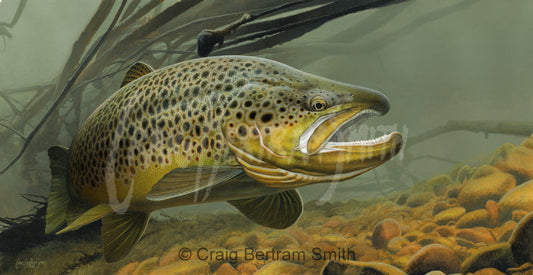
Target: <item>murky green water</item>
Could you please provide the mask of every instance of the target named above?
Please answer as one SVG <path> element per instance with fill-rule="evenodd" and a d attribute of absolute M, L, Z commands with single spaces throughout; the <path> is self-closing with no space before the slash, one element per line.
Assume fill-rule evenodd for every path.
<path fill-rule="evenodd" d="M 351 138 L 369 138 L 390 130 L 400 131 L 406 140 L 406 146 L 400 154 L 379 168 L 342 183 L 307 186 L 299 189 L 307 208 L 303 216 L 291 229 L 276 231 L 257 226 L 240 215 L 227 203 L 216 203 L 168 209 L 152 218 L 160 221 L 149 224 L 147 234 L 129 257 L 120 262 L 99 267 L 104 261 L 98 255 L 71 269 L 78 273 L 114 272 L 130 263 L 133 271 L 145 262 L 145 272 L 183 262 L 176 258 L 181 248 L 190 248 L 200 264 L 206 263 L 212 273 L 228 262 L 234 270 L 244 274 L 261 268 L 272 259 L 299 265 L 282 267 L 294 273 L 316 273 L 328 261 L 313 259 L 313 248 L 320 252 L 341 248 L 356 250 L 372 249 L 371 261 L 384 262 L 403 269 L 413 254 L 396 255 L 400 249 L 417 243 L 422 246 L 433 243 L 446 244 L 436 238 L 453 238 L 436 232 L 432 242 L 426 243 L 406 234 L 422 231 L 423 221 L 433 221 L 434 206 L 440 202 L 461 207 L 463 203 L 448 200 L 450 196 L 435 194 L 419 207 L 394 203 L 400 193 L 409 191 L 415 184 L 449 172 L 463 161 L 473 167 L 491 163 L 491 155 L 504 143 L 520 144 L 527 136 L 464 131 L 449 132 L 411 145 L 408 141 L 451 120 L 532 122 L 533 85 L 532 20 L 533 2 L 524 0 L 510 2 L 493 0 L 481 1 L 412 1 L 383 8 L 351 14 L 331 21 L 293 41 L 248 54 L 279 61 L 304 71 L 342 82 L 373 88 L 386 94 L 392 107 L 385 116 L 370 118 Z M 16 0 L 1 0 L 0 6 L 0 121 L 25 135 L 31 132 L 59 92 L 42 97 L 47 84 L 56 83 L 71 52 L 72 46 L 98 7 L 97 1 L 29 1 L 16 24 L 8 26 L 21 2 Z M 31 212 L 34 204 L 19 196 L 25 194 L 48 196 L 50 174 L 46 148 L 58 144 L 68 146 L 81 122 L 119 86 L 123 72 L 95 82 L 82 90 L 76 90 L 64 102 L 52 118 L 56 123 L 47 124 L 37 136 L 22 158 L 9 170 L 0 176 L 0 217 L 17 217 Z M 1 269 L 14 273 L 58 272 L 84 255 L 99 252 L 100 242 L 97 235 L 82 240 L 77 248 L 72 240 L 46 242 L 45 250 L 69 256 L 56 263 L 37 249 L 23 250 L 17 257 L 0 250 Z M 398 250 L 379 249 L 369 242 L 375 225 L 384 218 L 393 218 L 400 222 L 406 242 L 398 241 Z M 266 261 L 255 256 L 247 261 L 241 253 L 234 262 L 221 250 L 244 252 L 247 246 L 257 250 L 302 251 L 308 257 L 304 260 L 276 258 L 271 255 Z M 1 166 L 5 167 L 23 146 L 23 140 L 11 131 L 0 127 Z M 207 1 L 182 15 L 193 20 L 203 4 L 213 14 L 244 9 L 254 1 L 231 1 L 220 7 L 218 1 Z M 447 246 L 458 254 L 462 263 L 483 245 L 471 240 L 466 244 L 454 240 Z M 504 219 L 496 226 L 487 225 L 495 243 L 501 243 L 497 236 L 505 223 Z M 514 177 L 516 187 L 527 181 L 527 176 L 500 168 Z M 452 171 L 450 189 L 463 187 Z M 452 226 L 454 239 L 458 235 L 454 224 L 436 222 L 437 226 Z M 17 91 L 17 88 L 43 86 L 40 90 Z M 154 17 L 172 1 L 147 16 Z M 219 258 L 213 260 L 209 252 L 222 253 Z M 103 24 L 99 34 L 110 24 L 109 18 Z M 519 221 L 520 213 L 508 220 Z M 117 2 L 110 14 L 119 8 Z M 472 179 L 473 173 L 461 179 Z M 491 199 L 498 202 L 502 195 Z M 358 256 L 350 259 L 362 261 Z"/>

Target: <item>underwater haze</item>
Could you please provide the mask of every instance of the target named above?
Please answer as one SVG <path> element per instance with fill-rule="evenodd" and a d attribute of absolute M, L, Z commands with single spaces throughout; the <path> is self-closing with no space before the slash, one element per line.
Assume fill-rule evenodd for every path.
<path fill-rule="evenodd" d="M 360 176 L 338 183 L 322 183 L 299 188 L 305 206 L 303 216 L 289 229 L 273 230 L 254 224 L 225 202 L 171 208 L 153 215 L 145 236 L 129 256 L 116 263 L 103 263 L 99 235 L 85 238 L 78 247 L 73 240 L 47 240 L 43 251 L 55 248 L 71 258 L 54 263 L 36 249 L 20 250 L 20 257 L 0 250 L 0 269 L 10 273 L 57 273 L 63 270 L 80 274 L 97 272 L 126 274 L 136 271 L 146 275 L 159 269 L 162 275 L 182 268 L 200 273 L 275 274 L 279 272 L 317 274 L 329 264 L 322 251 L 355 251 L 354 256 L 336 257 L 331 260 L 347 259 L 353 262 L 383 262 L 389 267 L 370 266 L 385 273 L 425 274 L 424 264 L 416 262 L 416 255 L 427 250 L 443 257 L 458 259 L 439 270 L 465 273 L 496 266 L 478 267 L 472 257 L 484 247 L 497 244 L 512 247 L 513 263 L 499 270 L 511 274 L 531 261 L 532 251 L 522 252 L 515 244 L 529 239 L 510 239 L 511 232 L 521 232 L 532 221 L 533 199 L 525 197 L 523 205 L 515 206 L 508 202 L 516 188 L 527 194 L 532 190 L 527 183 L 533 176 L 533 154 L 528 138 L 533 132 L 533 114 L 533 2 L 529 0 L 502 1 L 496 0 L 411 0 L 388 6 L 352 13 L 333 19 L 295 39 L 244 54 L 274 60 L 309 73 L 344 83 L 372 88 L 387 95 L 391 108 L 385 115 L 368 119 L 350 135 L 350 140 L 375 138 L 391 131 L 401 132 L 405 141 L 401 152 L 386 163 Z M 15 24 L 10 24 L 20 6 L 21 0 L 0 0 L 0 9 L 0 169 L 6 167 L 22 148 L 25 141 L 15 131 L 27 136 L 52 105 L 61 88 L 43 98 L 38 94 L 57 82 L 66 83 L 68 79 L 60 79 L 74 44 L 99 7 L 99 1 L 74 1 L 62 0 L 28 1 Z M 20 195 L 27 194 L 49 197 L 51 179 L 47 149 L 54 145 L 68 146 L 83 122 L 97 106 L 118 89 L 126 69 L 73 91 L 51 117 L 53 121 L 44 125 L 21 158 L 0 177 L 0 217 L 14 218 L 34 212 L 35 204 Z M 273 6 L 280 1 L 223 1 L 207 0 L 183 13 L 184 23 L 197 19 L 208 9 L 209 16 Z M 258 251 L 301 251 L 306 259 L 294 259 L 294 253 L 285 259 L 273 255 L 260 260 L 256 253 L 249 261 L 245 259 L 244 249 L 251 247 Z M 119 5 L 118 0 L 86 49 L 90 48 L 109 25 Z M 135 23 L 140 26 L 177 1 L 166 1 Z M 497 181 L 494 193 L 487 195 L 474 192 L 470 184 L 484 186 Z M 382 227 L 400 240 L 380 239 L 374 229 Z M 479 214 L 483 209 L 485 217 L 458 222 L 464 216 Z M 185 260 L 178 256 L 186 246 L 194 256 Z M 186 41 L 177 49 L 190 51 L 192 41 Z M 448 130 L 432 135 L 450 121 L 455 121 Z M 158 69 L 170 63 L 154 64 L 140 57 L 142 61 Z M 512 163 L 514 154 L 519 154 L 517 168 Z M 359 266 L 343 263 L 344 267 L 358 270 Z M 216 28 L 231 21 L 202 27 Z M 157 1 L 139 1 L 140 6 Z M 220 253 L 218 259 L 208 252 Z M 28 259 L 36 259 L 38 267 Z M 96 256 L 83 258 L 84 253 Z M 39 102 L 38 109 L 31 101 Z"/>

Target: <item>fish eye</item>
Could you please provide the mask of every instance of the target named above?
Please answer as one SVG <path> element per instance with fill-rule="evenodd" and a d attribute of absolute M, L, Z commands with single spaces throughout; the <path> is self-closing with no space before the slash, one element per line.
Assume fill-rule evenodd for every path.
<path fill-rule="evenodd" d="M 310 102 L 310 106 L 311 110 L 316 111 L 320 111 L 324 110 L 328 107 L 327 104 L 326 100 L 322 97 L 320 96 L 316 96 L 312 98 Z"/>

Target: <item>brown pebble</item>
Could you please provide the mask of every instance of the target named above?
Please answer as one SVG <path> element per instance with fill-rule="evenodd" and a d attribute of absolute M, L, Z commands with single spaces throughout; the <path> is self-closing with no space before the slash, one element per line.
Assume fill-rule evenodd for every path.
<path fill-rule="evenodd" d="M 491 244 L 495 242 L 495 238 L 494 237 L 488 229 L 481 227 L 478 227 L 474 228 L 460 229 L 456 231 L 456 236 L 470 241 L 474 243 L 484 242 L 486 245 Z"/>
<path fill-rule="evenodd" d="M 517 224 L 515 221 L 510 220 L 510 221 L 505 222 L 499 229 L 496 238 L 498 242 L 505 242 L 509 240 L 511 236 L 513 231 Z"/>
<path fill-rule="evenodd" d="M 451 226 L 439 226 L 439 227 L 435 229 L 435 232 L 439 234 L 440 236 L 445 237 L 453 236 L 455 233 L 455 228 Z"/>
<path fill-rule="evenodd" d="M 520 221 L 517 225 L 509 241 L 511 245 L 511 249 L 513 256 L 517 263 L 521 265 L 527 262 L 533 261 L 533 212 L 531 212 Z"/>
<path fill-rule="evenodd" d="M 239 273 L 239 271 L 238 271 L 228 263 L 224 263 L 212 274 L 215 275 L 238 275 Z"/>
<path fill-rule="evenodd" d="M 521 209 L 517 209 L 512 211 L 512 220 L 516 222 L 518 222 L 530 212 Z"/>
<path fill-rule="evenodd" d="M 421 245 L 417 243 L 412 243 L 404 247 L 395 255 L 399 257 L 407 255 L 412 255 L 422 248 L 422 245 Z"/>
<path fill-rule="evenodd" d="M 472 274 L 475 275 L 504 275 L 506 274 L 501 272 L 497 269 L 493 268 L 484 268 L 482 269 L 477 271 Z"/>
<path fill-rule="evenodd" d="M 496 227 L 499 223 L 499 205 L 496 201 L 492 200 L 487 200 L 485 208 L 486 206 L 487 213 L 489 220 L 489 225 L 493 227 Z"/>
<path fill-rule="evenodd" d="M 408 274 L 413 275 L 422 275 L 434 270 L 439 270 L 447 274 L 458 272 L 461 266 L 461 261 L 455 251 L 445 246 L 438 244 L 434 244 L 423 247 L 415 254 L 407 264 L 406 269 Z"/>
<path fill-rule="evenodd" d="M 375 226 L 372 235 L 372 243 L 375 248 L 380 249 L 386 248 L 389 241 L 396 237 L 401 236 L 401 226 L 396 220 L 392 219 L 384 219 Z"/>
<path fill-rule="evenodd" d="M 254 274 L 258 270 L 256 266 L 253 264 L 249 262 L 244 262 L 237 267 L 237 269 L 241 274 L 246 275 L 250 275 Z"/>
<path fill-rule="evenodd" d="M 429 233 L 435 230 L 438 226 L 438 225 L 432 222 L 429 222 L 420 227 L 420 232 L 427 233 Z"/>

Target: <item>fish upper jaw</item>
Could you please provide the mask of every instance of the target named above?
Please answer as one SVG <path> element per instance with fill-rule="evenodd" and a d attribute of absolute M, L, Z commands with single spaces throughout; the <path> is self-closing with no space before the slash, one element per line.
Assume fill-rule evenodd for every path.
<path fill-rule="evenodd" d="M 366 109 L 358 112 L 354 115 L 350 117 L 350 111 L 342 111 L 338 113 L 333 113 L 325 115 L 319 118 L 300 136 L 299 145 L 297 149 L 301 151 L 303 154 L 310 155 L 317 153 L 325 152 L 329 150 L 336 150 L 332 145 L 341 145 L 336 143 L 329 143 L 329 141 L 344 125 L 350 125 L 351 128 L 361 124 L 368 118 L 372 116 L 378 116 L 382 114 L 376 110 Z M 386 135 L 375 140 L 361 141 L 355 141 L 351 143 L 354 145 L 369 145 L 383 141 Z M 329 134 L 324 134 L 317 132 L 326 130 L 335 126 L 335 130 L 330 132 Z M 344 121 L 339 121 L 338 117 L 344 117 Z"/>

